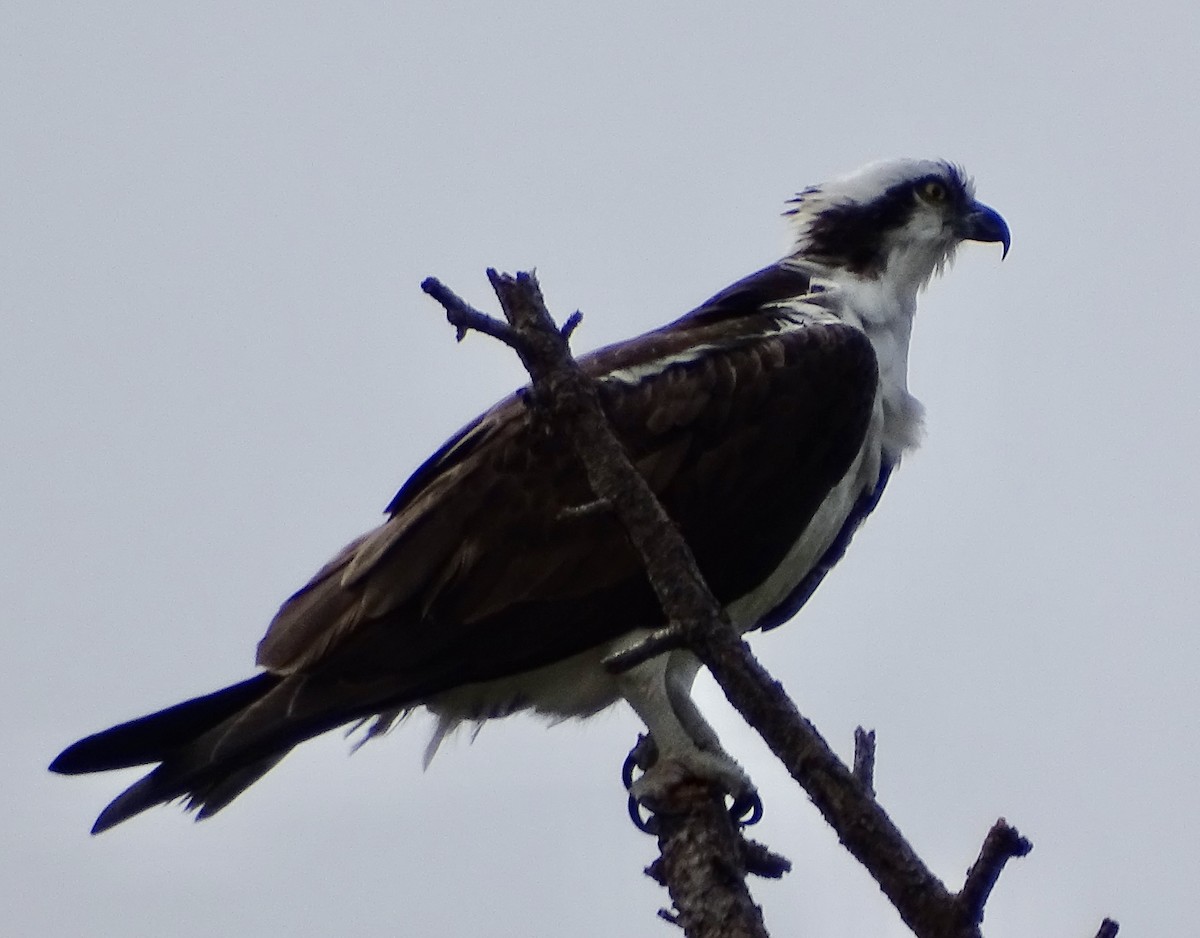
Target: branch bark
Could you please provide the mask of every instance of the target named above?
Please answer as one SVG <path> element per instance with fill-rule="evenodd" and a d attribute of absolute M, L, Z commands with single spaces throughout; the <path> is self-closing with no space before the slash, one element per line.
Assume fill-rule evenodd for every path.
<path fill-rule="evenodd" d="M 740 848 L 741 836 L 730 818 L 721 795 L 699 780 L 683 778 L 670 790 L 667 807 L 654 815 L 661 858 L 646 871 L 668 890 L 678 913 L 659 912 L 663 917 L 680 926 L 689 938 L 767 938 L 761 908 L 754 903 L 745 884 L 747 869 L 745 852 Z"/>
<path fill-rule="evenodd" d="M 509 324 L 505 324 L 472 308 L 434 278 L 426 280 L 421 287 L 442 304 L 460 339 L 471 328 L 500 339 L 516 351 L 532 377 L 534 403 L 577 452 L 596 498 L 616 513 L 638 551 L 670 624 L 609 665 L 619 671 L 669 648 L 687 645 L 708 668 L 732 704 L 759 734 L 808 794 L 849 851 L 865 866 L 918 938 L 979 938 L 984 905 L 1006 861 L 1027 854 L 1032 846 L 1002 819 L 993 827 L 960 892 L 952 893 L 924 864 L 876 800 L 872 791 L 873 741 L 863 734 L 855 770 L 848 769 L 750 652 L 707 587 L 687 545 L 610 430 L 593 383 L 572 359 L 566 338 L 578 322 L 577 313 L 562 331 L 554 325 L 533 274 L 502 275 L 491 269 L 487 273 Z M 682 779 L 672 792 L 672 805 L 659 816 L 669 833 L 659 835 L 664 857 L 658 867 L 680 912 L 675 917 L 688 936 L 765 935 L 760 914 L 744 885 L 745 863 L 729 859 L 743 855 L 724 808 L 724 799 L 697 780 Z M 714 908 L 703 909 L 695 896 L 720 897 Z M 1106 919 L 1100 934 L 1112 938 L 1116 925 Z"/>

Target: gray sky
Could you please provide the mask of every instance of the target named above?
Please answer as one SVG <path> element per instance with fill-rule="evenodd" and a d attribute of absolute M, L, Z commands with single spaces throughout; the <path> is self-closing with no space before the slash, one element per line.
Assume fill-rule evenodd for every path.
<path fill-rule="evenodd" d="M 1200 9 L 1194 3 L 818 4 L 637 3 L 565 4 L 86 5 L 8 1 L 0 11 L 0 609 L 0 733 L 5 752 L 0 929 L 11 935 L 671 935 L 652 913 L 667 897 L 640 873 L 655 847 L 628 824 L 617 771 L 638 726 L 624 709 L 549 730 L 528 717 L 487 725 L 473 746 L 458 738 L 421 772 L 428 724 L 419 718 L 353 756 L 337 733 L 304 746 L 218 818 L 199 825 L 164 807 L 93 840 L 90 822 L 133 773 L 62 780 L 43 767 L 75 737 L 249 675 L 254 645 L 277 605 L 348 539 L 374 523 L 399 483 L 454 429 L 523 380 L 512 354 L 477 336 L 460 345 L 417 285 L 427 274 L 488 305 L 484 267 L 537 268 L 554 311 L 584 310 L 580 350 L 653 328 L 785 250 L 781 205 L 796 190 L 884 155 L 939 156 L 962 162 L 1014 230 L 1013 254 L 972 245 L 922 300 L 910 384 L 929 409 L 927 443 L 905 464 L 844 563 L 795 622 L 754 642 L 757 652 L 844 755 L 859 722 L 879 732 L 879 798 L 928 862 L 955 888 L 991 822 L 1003 814 L 1036 844 L 1032 855 L 1007 870 L 988 908 L 988 936 L 1088 936 L 1108 913 L 1132 936 L 1194 932 L 1200 745 L 1197 740 L 1197 401 L 1195 272 Z M 783 883 L 754 886 L 774 935 L 906 935 L 892 910 L 709 682 L 698 697 L 765 795 L 767 815 L 756 834 L 796 863 Z"/>

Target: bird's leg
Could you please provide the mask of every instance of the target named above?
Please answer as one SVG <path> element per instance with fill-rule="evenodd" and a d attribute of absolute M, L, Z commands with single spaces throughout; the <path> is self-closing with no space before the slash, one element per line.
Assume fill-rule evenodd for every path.
<path fill-rule="evenodd" d="M 673 651 L 649 660 L 621 674 L 618 679 L 621 692 L 648 728 L 655 752 L 651 761 L 643 743 L 631 753 L 631 760 L 644 770 L 640 777 L 632 780 L 632 766 L 628 767 L 628 785 L 632 798 L 653 812 L 671 786 L 688 777 L 704 779 L 733 797 L 735 817 L 758 812 L 756 790 L 743 769 L 722 748 L 716 733 L 703 717 L 690 696 L 691 686 L 699 667 L 697 659 L 687 651 Z"/>

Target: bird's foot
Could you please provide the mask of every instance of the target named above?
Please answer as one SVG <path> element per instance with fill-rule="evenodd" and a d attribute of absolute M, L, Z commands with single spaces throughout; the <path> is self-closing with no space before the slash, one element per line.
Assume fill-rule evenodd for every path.
<path fill-rule="evenodd" d="M 625 761 L 622 773 L 623 782 L 629 793 L 629 812 L 635 826 L 647 833 L 655 833 L 654 812 L 665 803 L 669 791 L 683 781 L 699 779 L 726 793 L 731 800 L 729 811 L 732 820 L 740 826 L 756 824 L 763 814 L 762 803 L 755 787 L 740 765 L 723 751 L 711 751 L 694 747 L 673 752 L 666 756 L 660 756 L 651 736 L 641 736 Z M 651 813 L 649 818 L 642 818 L 642 808 Z"/>

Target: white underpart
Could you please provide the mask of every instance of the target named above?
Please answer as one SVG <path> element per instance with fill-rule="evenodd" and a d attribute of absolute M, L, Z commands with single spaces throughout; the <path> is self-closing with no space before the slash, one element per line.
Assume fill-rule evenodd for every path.
<path fill-rule="evenodd" d="M 918 444 L 922 433 L 923 405 L 909 392 L 907 382 L 909 349 L 919 283 L 897 283 L 840 272 L 817 282 L 825 286 L 827 302 L 834 305 L 839 319 L 862 330 L 870 340 L 875 352 L 879 370 L 878 426 L 873 424 L 864 445 L 868 447 L 875 441 L 893 461 Z M 870 440 L 873 433 L 879 434 L 876 441 Z"/>
<path fill-rule="evenodd" d="M 472 740 L 486 720 L 529 709 L 557 723 L 565 719 L 588 717 L 624 698 L 645 723 L 658 749 L 658 763 L 635 784 L 634 793 L 642 802 L 652 802 L 664 785 L 663 774 L 675 779 L 681 772 L 710 779 L 731 793 L 748 794 L 754 787 L 735 761 L 722 750 L 717 735 L 695 705 L 689 692 L 701 664 L 689 651 L 673 651 L 647 661 L 616 677 L 604 668 L 604 659 L 643 640 L 651 631 L 645 628 L 634 630 L 609 643 L 548 666 L 503 679 L 456 688 L 425 702 L 427 707 L 438 719 L 423 759 L 427 767 L 443 742 L 466 723 L 473 723 Z M 368 732 L 368 737 L 387 730 L 400 714 L 395 714 Z"/>
<path fill-rule="evenodd" d="M 425 765 L 430 762 L 443 741 L 465 722 L 477 723 L 529 709 L 553 722 L 591 716 L 615 702 L 621 697 L 616 680 L 603 665 L 603 660 L 614 651 L 632 642 L 631 635 L 647 635 L 649 630 L 639 630 L 617 640 L 543 667 L 497 680 L 460 686 L 444 692 L 425 702 L 425 707 L 437 717 L 437 725 L 425 752 Z"/>

